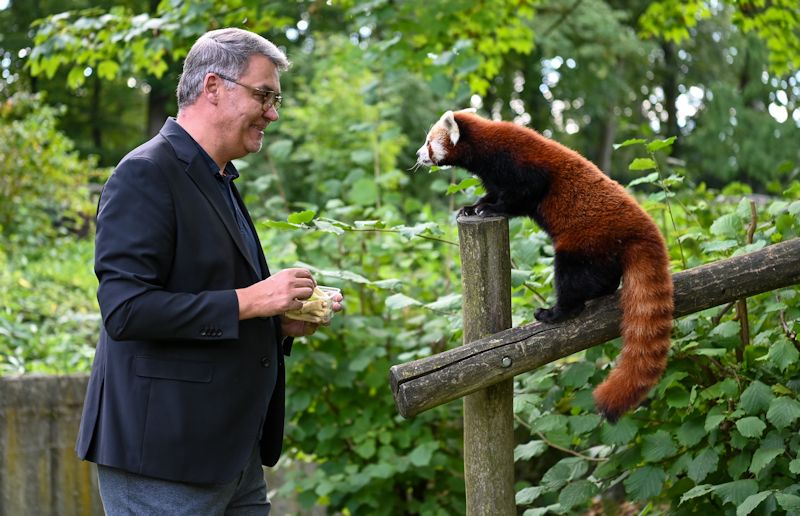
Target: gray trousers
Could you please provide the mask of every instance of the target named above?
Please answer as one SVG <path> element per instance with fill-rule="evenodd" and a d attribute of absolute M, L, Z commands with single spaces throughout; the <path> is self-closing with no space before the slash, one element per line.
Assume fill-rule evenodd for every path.
<path fill-rule="evenodd" d="M 269 514 L 271 505 L 268 497 L 258 448 L 256 448 L 239 476 L 228 484 L 196 484 L 176 482 L 148 477 L 101 465 L 97 467 L 100 492 L 106 516 L 184 515 L 189 516 L 205 515 L 214 516 L 265 516 Z"/>

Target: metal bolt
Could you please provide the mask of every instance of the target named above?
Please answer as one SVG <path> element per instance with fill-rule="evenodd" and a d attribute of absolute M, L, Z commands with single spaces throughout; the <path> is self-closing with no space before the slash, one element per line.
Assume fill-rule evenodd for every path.
<path fill-rule="evenodd" d="M 512 364 L 512 360 L 510 357 L 506 356 L 502 358 L 502 362 L 501 363 L 503 368 L 507 368 L 511 366 Z"/>

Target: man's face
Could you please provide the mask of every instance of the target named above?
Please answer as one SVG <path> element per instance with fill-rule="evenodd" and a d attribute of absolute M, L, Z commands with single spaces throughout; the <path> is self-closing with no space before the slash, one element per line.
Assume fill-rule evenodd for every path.
<path fill-rule="evenodd" d="M 246 86 L 236 85 L 230 90 L 225 90 L 225 116 L 224 125 L 220 128 L 224 133 L 225 148 L 232 159 L 240 158 L 249 153 L 257 152 L 261 149 L 265 128 L 269 123 L 278 119 L 279 115 L 274 106 L 265 111 L 262 106 L 263 96 L 257 92 L 245 86 L 262 90 L 280 92 L 280 84 L 278 71 L 272 62 L 266 57 L 259 55 L 254 55 L 250 59 L 244 74 L 236 81 Z"/>

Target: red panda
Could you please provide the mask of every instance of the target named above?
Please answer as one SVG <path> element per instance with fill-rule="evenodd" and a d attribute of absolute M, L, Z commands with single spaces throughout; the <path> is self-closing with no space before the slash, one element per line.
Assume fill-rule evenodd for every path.
<path fill-rule="evenodd" d="M 486 192 L 475 204 L 461 208 L 459 216 L 528 216 L 550 235 L 555 249 L 555 288 L 557 300 L 554 307 L 538 309 L 534 314 L 537 320 L 546 323 L 560 322 L 580 314 L 587 300 L 614 293 L 622 280 L 621 298 L 623 347 L 615 367 L 604 382 L 595 389 L 594 397 L 597 410 L 612 423 L 643 401 L 665 371 L 673 317 L 673 287 L 665 241 L 653 220 L 620 185 L 605 175 L 591 162 L 576 152 L 528 128 L 508 122 L 491 121 L 468 112 L 447 111 L 428 133 L 425 144 L 417 151 L 417 164 L 462 167 L 481 179 Z"/>

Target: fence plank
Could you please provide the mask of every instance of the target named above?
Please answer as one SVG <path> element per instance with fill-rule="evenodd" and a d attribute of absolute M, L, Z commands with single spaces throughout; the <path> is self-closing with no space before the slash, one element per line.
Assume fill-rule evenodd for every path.
<path fill-rule="evenodd" d="M 464 460 L 467 516 L 516 515 L 514 484 L 513 380 L 507 379 L 464 397 Z M 461 217 L 458 222 L 462 269 L 463 303 L 463 340 L 466 344 L 510 327 L 511 319 L 509 238 L 507 219 L 500 217 L 487 218 Z"/>
<path fill-rule="evenodd" d="M 390 380 L 399 414 L 409 417 L 566 356 L 618 337 L 621 314 L 616 293 L 590 302 L 581 315 L 567 322 L 548 325 L 537 323 L 510 329 L 427 358 L 393 366 L 390 371 Z M 697 267 L 674 275 L 675 297 L 675 316 L 680 317 L 742 298 L 800 283 L 800 237 L 747 254 Z"/>

